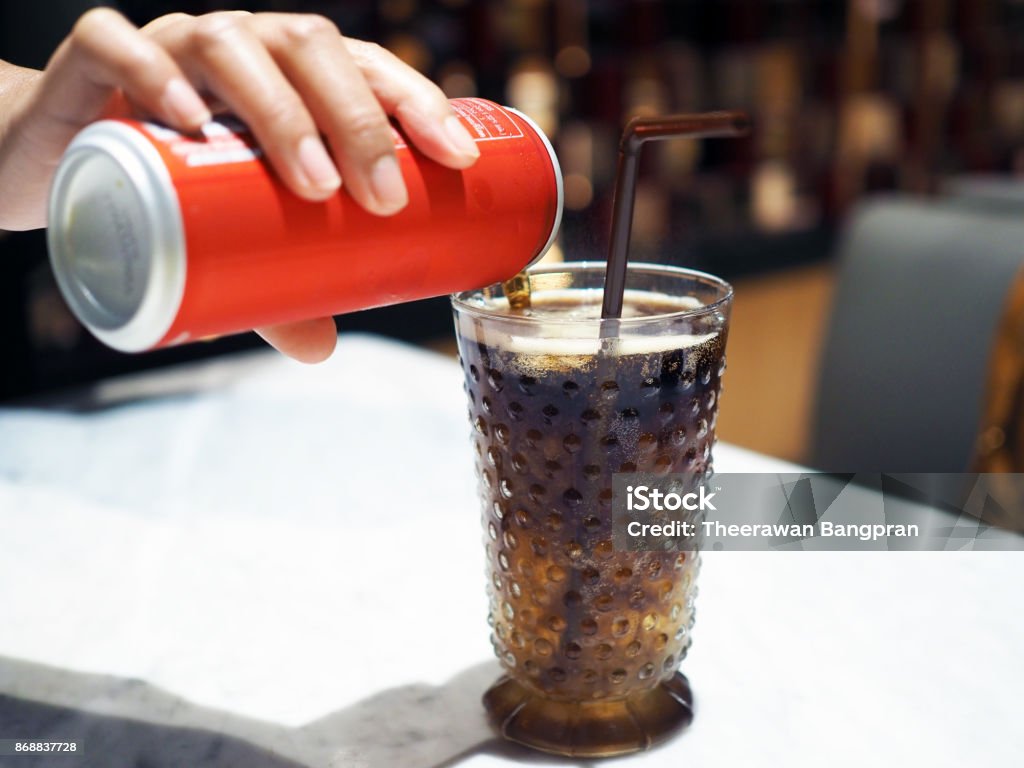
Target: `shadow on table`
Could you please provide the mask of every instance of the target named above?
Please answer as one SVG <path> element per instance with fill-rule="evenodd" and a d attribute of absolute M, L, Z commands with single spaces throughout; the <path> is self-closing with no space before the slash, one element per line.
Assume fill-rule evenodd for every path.
<path fill-rule="evenodd" d="M 74 672 L 0 656 L 0 739 L 22 739 L 78 743 L 75 754 L 0 756 L 0 766 L 84 768 L 101 765 L 105 768 L 234 768 L 240 766 L 247 768 L 440 768 L 457 763 L 460 758 L 483 752 L 529 761 L 532 754 L 499 741 L 487 725 L 479 700 L 484 689 L 500 674 L 495 661 L 470 667 L 439 686 L 413 684 L 386 690 L 304 726 L 291 728 L 197 705 L 143 681 Z"/>

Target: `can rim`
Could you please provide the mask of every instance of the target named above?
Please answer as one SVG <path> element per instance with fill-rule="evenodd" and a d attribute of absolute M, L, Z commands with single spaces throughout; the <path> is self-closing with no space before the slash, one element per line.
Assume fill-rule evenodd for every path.
<path fill-rule="evenodd" d="M 559 232 L 564 208 L 564 182 L 559 161 L 550 140 L 533 119 L 519 110 L 511 107 L 504 108 L 520 117 L 532 128 L 543 143 L 548 153 L 551 163 L 556 185 L 556 211 L 549 236 L 546 242 L 526 266 L 528 267 L 538 262 L 547 252 L 553 244 Z"/>
<path fill-rule="evenodd" d="M 103 343 L 122 352 L 139 352 L 156 346 L 170 330 L 184 295 L 186 275 L 185 241 L 180 207 L 170 174 L 159 152 L 139 130 L 117 120 L 103 120 L 89 126 L 78 134 L 68 147 L 54 176 L 49 199 L 47 240 L 51 265 L 61 292 L 74 315 Z M 139 303 L 126 320 L 110 325 L 109 316 L 76 277 L 74 259 L 66 234 L 75 203 L 73 192 L 75 178 L 88 170 L 88 160 L 101 154 L 121 168 L 139 202 L 145 238 L 150 248 L 141 247 L 138 257 L 147 261 L 148 273 Z"/>
<path fill-rule="evenodd" d="M 718 287 L 722 293 L 721 297 L 708 304 L 660 314 L 617 319 L 613 320 L 623 329 L 668 319 L 697 318 L 711 314 L 730 304 L 734 296 L 734 290 L 731 284 L 717 276 L 697 270 L 669 265 L 640 262 L 627 264 L 627 274 L 644 272 L 703 280 Z M 583 320 L 545 316 L 513 315 L 505 311 L 490 309 L 469 303 L 469 296 L 483 292 L 487 287 L 452 294 L 450 298 L 454 309 L 469 315 L 492 318 L 529 325 L 571 325 L 576 326 L 591 325 L 598 326 L 608 321 L 596 317 Z M 528 268 L 528 274 L 547 274 L 561 272 L 605 271 L 606 263 L 596 261 L 577 261 L 546 264 Z"/>

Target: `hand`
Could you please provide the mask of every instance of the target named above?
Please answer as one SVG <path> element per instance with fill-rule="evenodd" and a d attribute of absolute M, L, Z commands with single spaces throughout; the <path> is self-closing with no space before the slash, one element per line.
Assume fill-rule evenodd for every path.
<path fill-rule="evenodd" d="M 182 130 L 195 130 L 211 117 L 211 108 L 227 108 L 248 124 L 283 182 L 296 194 L 311 201 L 325 200 L 343 185 L 358 204 L 376 215 L 387 216 L 401 210 L 409 199 L 396 159 L 387 115 L 395 117 L 418 149 L 441 164 L 458 169 L 470 166 L 479 155 L 476 145 L 457 119 L 439 88 L 378 45 L 344 38 L 330 20 L 319 16 L 269 13 L 221 12 L 195 17 L 180 13 L 161 17 L 140 30 L 111 8 L 96 8 L 83 15 L 42 73 L 0 65 L 0 229 L 29 229 L 45 225 L 46 196 L 55 166 L 71 138 L 88 123 L 108 114 L 141 113 Z M 286 354 L 308 363 L 325 359 L 333 351 L 336 334 L 331 318 L 257 329 L 266 340 Z"/>

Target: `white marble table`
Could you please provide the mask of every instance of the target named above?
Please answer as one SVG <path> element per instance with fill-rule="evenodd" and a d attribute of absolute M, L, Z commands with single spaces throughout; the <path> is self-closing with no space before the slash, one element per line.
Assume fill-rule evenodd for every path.
<path fill-rule="evenodd" d="M 487 641 L 480 538 L 460 373 L 451 360 L 390 342 L 345 336 L 331 362 L 311 369 L 267 352 L 96 388 L 88 401 L 64 401 L 42 409 L 0 409 L 0 737 L 80 741 L 77 758 L 0 757 L 0 766 L 353 766 L 357 768 L 574 764 L 496 741 L 483 719 L 478 696 L 498 672 Z M 684 665 L 697 697 L 697 717 L 688 732 L 654 751 L 613 763 L 650 766 L 1020 766 L 1024 755 L 1018 700 L 1024 684 L 1024 554 L 1016 552 L 728 553 L 705 554 L 694 646 Z M 716 464 L 723 471 L 795 471 L 791 465 L 720 444 Z"/>

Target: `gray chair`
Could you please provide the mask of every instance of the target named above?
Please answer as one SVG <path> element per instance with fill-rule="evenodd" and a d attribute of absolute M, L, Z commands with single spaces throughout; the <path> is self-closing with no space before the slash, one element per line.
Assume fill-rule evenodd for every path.
<path fill-rule="evenodd" d="M 970 467 L 982 409 L 991 345 L 1009 287 L 1024 264 L 1024 211 L 960 199 L 926 200 L 888 195 L 864 203 L 855 211 L 840 241 L 837 291 L 822 358 L 810 457 L 811 465 L 830 471 L 879 472 L 966 472 Z"/>

